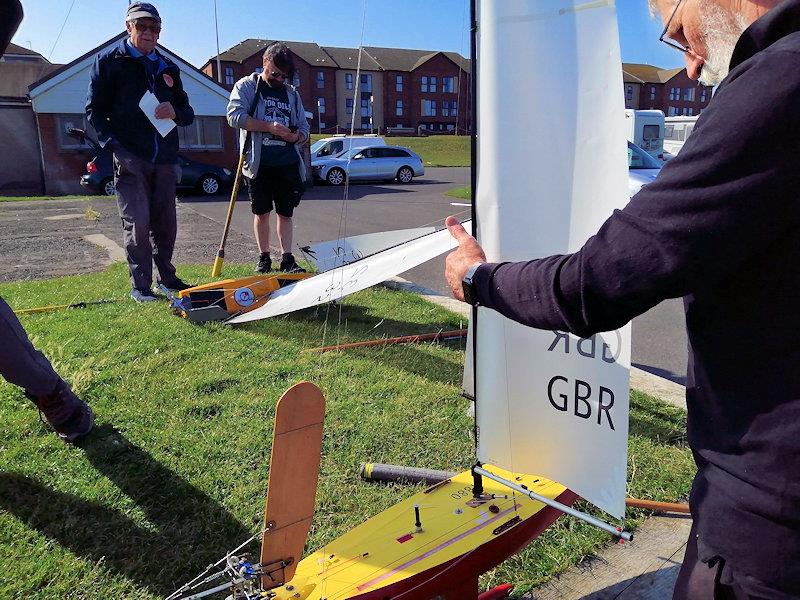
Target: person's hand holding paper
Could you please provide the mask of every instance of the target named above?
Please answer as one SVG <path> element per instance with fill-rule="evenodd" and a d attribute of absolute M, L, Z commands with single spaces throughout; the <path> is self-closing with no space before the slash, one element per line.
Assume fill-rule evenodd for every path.
<path fill-rule="evenodd" d="M 163 138 L 176 126 L 174 121 L 175 115 L 174 107 L 168 102 L 160 103 L 155 95 L 151 91 L 146 91 L 140 101 L 139 106 Z"/>

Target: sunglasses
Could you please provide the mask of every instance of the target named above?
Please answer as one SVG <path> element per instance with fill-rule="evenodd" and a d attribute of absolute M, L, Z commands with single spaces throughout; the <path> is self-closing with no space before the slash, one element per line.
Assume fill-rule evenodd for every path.
<path fill-rule="evenodd" d="M 148 30 L 157 35 L 161 33 L 161 26 L 157 24 L 151 25 L 143 23 L 135 22 L 134 24 L 137 31 L 141 33 L 147 32 Z"/>
<path fill-rule="evenodd" d="M 288 79 L 288 75 L 284 73 L 276 71 L 272 71 L 271 73 L 270 71 L 270 76 L 273 78 L 285 80 Z"/>

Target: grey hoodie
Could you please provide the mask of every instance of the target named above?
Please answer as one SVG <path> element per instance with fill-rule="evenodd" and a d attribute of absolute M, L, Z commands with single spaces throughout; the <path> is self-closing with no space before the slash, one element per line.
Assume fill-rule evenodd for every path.
<path fill-rule="evenodd" d="M 230 126 L 240 129 L 240 147 L 243 147 L 248 132 L 244 128 L 245 124 L 249 115 L 248 111 L 255 98 L 259 73 L 254 73 L 237 81 L 231 92 L 227 112 L 227 120 Z M 292 108 L 290 119 L 290 125 L 297 127 L 300 137 L 294 145 L 300 159 L 298 163 L 301 179 L 306 180 L 306 168 L 301 148 L 310 135 L 310 127 L 305 116 L 305 112 L 300 95 L 293 85 L 285 84 L 289 102 Z M 246 149 L 246 154 L 243 169 L 243 174 L 251 178 L 255 178 L 259 169 L 263 132 L 252 131 L 250 143 Z M 258 101 L 253 119 L 264 120 L 264 104 Z"/>

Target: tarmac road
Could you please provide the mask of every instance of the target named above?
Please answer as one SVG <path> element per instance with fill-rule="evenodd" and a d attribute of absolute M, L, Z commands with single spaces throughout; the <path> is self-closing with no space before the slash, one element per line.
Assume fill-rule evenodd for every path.
<path fill-rule="evenodd" d="M 463 219 L 469 218 L 469 207 L 453 205 L 464 202 L 442 194 L 451 188 L 469 184 L 469 168 L 427 168 L 425 177 L 417 178 L 409 186 L 393 183 L 360 183 L 349 186 L 348 200 L 344 202 L 344 188 L 317 184 L 307 192 L 295 213 L 295 247 L 351 235 L 430 225 L 441 225 L 444 218 L 452 214 Z M 633 322 L 632 359 L 636 367 L 685 385 L 687 355 L 687 341 L 681 300 L 667 300 Z M 444 283 L 443 260 L 435 260 L 402 274 L 404 278 L 443 294 L 450 294 Z M 229 202 L 222 195 L 211 199 L 194 197 L 182 198 L 182 206 L 223 224 Z M 241 194 L 234 213 L 231 230 L 252 237 L 252 218 L 245 194 Z M 225 259 L 237 262 L 242 259 L 228 252 Z M 277 247 L 273 223 L 272 247 Z"/>

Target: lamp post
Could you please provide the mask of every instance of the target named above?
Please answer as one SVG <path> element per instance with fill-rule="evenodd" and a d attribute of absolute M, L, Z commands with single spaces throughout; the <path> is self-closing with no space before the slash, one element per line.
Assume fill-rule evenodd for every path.
<path fill-rule="evenodd" d="M 318 133 L 321 134 L 321 102 L 322 98 L 318 98 L 317 102 L 318 114 Z"/>
<path fill-rule="evenodd" d="M 215 24 L 216 44 L 216 48 L 217 52 L 216 61 L 218 80 L 221 85 L 223 82 L 223 78 L 221 70 L 220 52 L 219 45 L 218 23 L 217 14 L 217 5 L 216 0 L 214 0 L 214 14 Z"/>
<path fill-rule="evenodd" d="M 374 107 L 373 102 L 374 100 L 374 96 L 370 95 L 369 100 L 370 105 L 369 108 L 370 135 L 371 134 L 373 133 L 373 117 Z"/>

